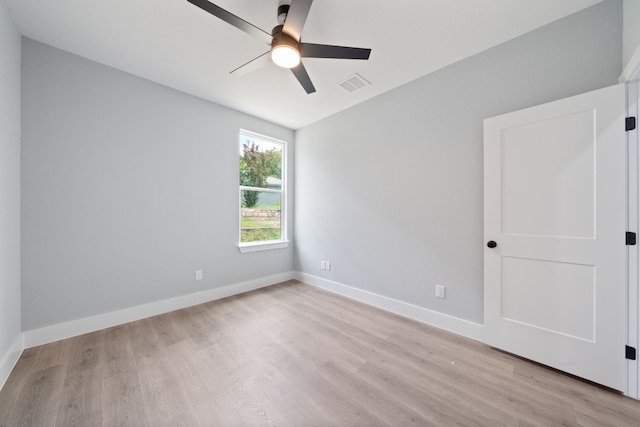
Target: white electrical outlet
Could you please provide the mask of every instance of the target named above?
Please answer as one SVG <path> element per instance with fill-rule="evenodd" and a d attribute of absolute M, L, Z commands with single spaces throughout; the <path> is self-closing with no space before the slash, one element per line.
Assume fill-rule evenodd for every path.
<path fill-rule="evenodd" d="M 203 271 L 201 270 L 196 270 L 195 273 L 195 280 L 202 280 L 203 278 Z"/>
<path fill-rule="evenodd" d="M 330 261 L 326 261 L 326 270 L 329 271 L 331 270 L 331 263 Z"/>
<path fill-rule="evenodd" d="M 326 261 L 322 260 L 324 261 L 321 261 L 321 270 L 326 270 Z"/>
<path fill-rule="evenodd" d="M 436 291 L 435 294 L 437 298 L 445 299 L 446 297 L 446 293 L 445 286 L 441 285 L 436 285 L 435 288 Z"/>

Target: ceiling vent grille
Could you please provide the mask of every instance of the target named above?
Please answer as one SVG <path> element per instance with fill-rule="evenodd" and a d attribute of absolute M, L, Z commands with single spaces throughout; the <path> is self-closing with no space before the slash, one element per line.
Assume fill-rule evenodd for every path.
<path fill-rule="evenodd" d="M 353 75 L 342 81 L 338 85 L 340 86 L 349 92 L 354 92 L 366 86 L 372 85 L 358 73 L 353 74 Z"/>

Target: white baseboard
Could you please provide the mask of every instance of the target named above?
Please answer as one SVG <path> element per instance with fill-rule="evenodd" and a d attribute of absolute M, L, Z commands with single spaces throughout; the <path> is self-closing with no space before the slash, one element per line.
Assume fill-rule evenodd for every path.
<path fill-rule="evenodd" d="M 19 343 L 14 346 L 19 350 L 13 351 L 0 366 L 0 381 L 7 369 L 5 365 L 9 366 L 6 376 L 12 369 L 23 348 L 28 348 L 68 338 L 188 307 L 206 302 L 239 294 L 296 278 L 306 283 L 420 322 L 480 341 L 482 340 L 482 325 L 387 297 L 300 272 L 287 272 L 266 277 L 151 303 L 53 325 L 24 332 Z"/>
<path fill-rule="evenodd" d="M 24 349 L 24 337 L 21 332 L 15 339 L 4 358 L 0 363 L 0 390 L 2 389 L 8 378 L 11 372 L 15 366 L 19 359 Z"/>
<path fill-rule="evenodd" d="M 244 282 L 155 302 L 89 317 L 49 326 L 24 332 L 24 347 L 28 348 L 115 326 L 125 323 L 173 311 L 210 301 L 239 294 L 296 278 L 294 272 L 287 272 Z"/>
<path fill-rule="evenodd" d="M 296 279 L 308 284 L 333 292 L 348 298 L 353 299 L 408 318 L 482 342 L 482 337 L 483 325 L 451 316 L 401 301 L 355 288 L 336 282 L 314 276 L 304 273 L 296 272 Z"/>

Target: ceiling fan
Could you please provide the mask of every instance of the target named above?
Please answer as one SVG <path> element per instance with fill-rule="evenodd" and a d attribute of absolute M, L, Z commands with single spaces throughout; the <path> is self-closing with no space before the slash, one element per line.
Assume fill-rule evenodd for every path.
<path fill-rule="evenodd" d="M 188 0 L 189 2 L 235 27 L 271 45 L 271 49 L 263 54 L 232 71 L 231 74 L 243 74 L 258 68 L 271 60 L 277 65 L 290 69 L 307 94 L 314 93 L 316 90 L 300 58 L 323 58 L 368 60 L 372 49 L 305 43 L 301 42 L 301 34 L 313 0 L 292 0 L 290 5 L 282 4 L 277 8 L 278 25 L 269 33 L 216 5 L 206 0 Z"/>

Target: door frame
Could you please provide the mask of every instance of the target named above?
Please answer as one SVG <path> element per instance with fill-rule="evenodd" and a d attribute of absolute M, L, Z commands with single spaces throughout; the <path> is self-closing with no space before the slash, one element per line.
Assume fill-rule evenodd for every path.
<path fill-rule="evenodd" d="M 628 319 L 627 334 L 627 344 L 635 349 L 638 354 L 638 347 L 640 340 L 640 252 L 637 245 L 633 246 L 627 246 L 628 275 L 627 286 L 627 301 L 628 305 L 627 314 Z M 638 134 L 638 128 L 634 130 L 626 132 L 628 188 L 628 207 L 627 230 L 639 234 L 640 206 L 640 156 Z M 637 354 L 636 360 L 627 360 L 627 372 L 628 378 L 626 395 L 636 399 L 640 399 L 640 374 Z M 639 82 L 626 82 L 627 116 L 632 116 L 638 118 L 638 106 L 640 93 Z"/>

